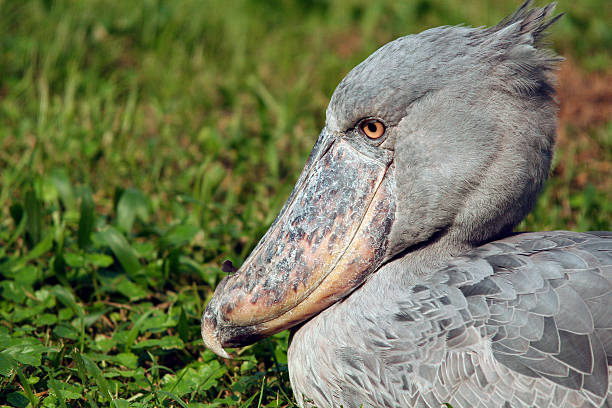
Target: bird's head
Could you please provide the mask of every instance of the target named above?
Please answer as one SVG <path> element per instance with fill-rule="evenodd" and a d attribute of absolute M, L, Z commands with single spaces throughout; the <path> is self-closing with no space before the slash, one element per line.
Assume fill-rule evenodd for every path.
<path fill-rule="evenodd" d="M 556 107 L 553 98 L 553 73 L 558 58 L 539 47 L 544 29 L 556 19 L 548 19 L 555 5 L 530 10 L 527 3 L 497 26 L 482 30 L 465 27 L 442 27 L 397 39 L 380 48 L 350 72 L 337 87 L 328 106 L 326 122 L 301 175 L 284 208 L 240 269 L 220 282 L 202 317 L 202 335 L 207 346 L 220 355 L 227 356 L 223 348 L 241 346 L 303 322 L 351 293 L 379 268 L 434 242 L 444 242 L 448 249 L 465 249 L 508 232 L 528 213 L 548 173 L 554 144 Z"/>

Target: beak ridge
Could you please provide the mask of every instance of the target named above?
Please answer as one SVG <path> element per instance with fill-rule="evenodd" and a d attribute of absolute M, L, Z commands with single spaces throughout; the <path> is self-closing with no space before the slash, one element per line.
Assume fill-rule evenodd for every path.
<path fill-rule="evenodd" d="M 387 235 L 395 213 L 392 157 L 386 161 L 364 155 L 349 142 L 324 129 L 295 188 L 278 217 L 238 271 L 224 278 L 219 284 L 203 315 L 201 332 L 205 343 L 212 351 L 225 358 L 229 358 L 223 347 L 243 346 L 302 322 L 346 296 L 362 283 L 381 264 L 387 245 Z"/>

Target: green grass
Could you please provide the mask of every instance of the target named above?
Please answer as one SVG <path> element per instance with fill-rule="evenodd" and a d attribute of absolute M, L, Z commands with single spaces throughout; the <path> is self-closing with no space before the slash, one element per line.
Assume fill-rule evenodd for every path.
<path fill-rule="evenodd" d="M 285 200 L 324 121 L 324 109 L 334 87 L 346 72 L 380 45 L 396 37 L 441 24 L 491 25 L 518 6 L 518 2 L 472 2 L 425 0 L 415 2 L 325 1 L 141 1 L 137 2 L 0 0 L 0 379 L 0 406 L 190 406 L 261 406 L 272 407 L 293 406 L 286 365 L 287 333 L 283 333 L 237 352 L 239 358 L 226 364 L 204 348 L 199 336 L 199 317 L 222 273 L 219 267 L 225 258 L 240 264 L 266 229 Z M 526 229 L 610 229 L 612 208 L 610 200 L 612 124 L 608 122 L 585 128 L 567 128 L 565 142 L 555 160 L 555 172 L 535 210 L 520 227 Z M 606 0 L 562 1 L 558 9 L 568 14 L 554 29 L 550 40 L 561 53 L 575 57 L 584 71 L 609 71 L 612 45 L 611 16 Z"/>

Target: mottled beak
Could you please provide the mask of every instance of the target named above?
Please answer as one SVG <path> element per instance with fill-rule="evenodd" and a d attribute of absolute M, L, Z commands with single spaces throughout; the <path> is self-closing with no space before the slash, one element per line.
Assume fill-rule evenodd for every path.
<path fill-rule="evenodd" d="M 229 357 L 223 348 L 244 346 L 305 321 L 346 296 L 365 281 L 368 276 L 380 266 L 387 248 L 387 238 L 394 216 L 392 161 L 371 157 L 359 151 L 352 142 L 324 129 L 320 136 L 292 193 L 275 221 L 239 270 L 223 279 L 218 286 L 202 317 L 202 335 L 206 345 L 220 356 Z"/>

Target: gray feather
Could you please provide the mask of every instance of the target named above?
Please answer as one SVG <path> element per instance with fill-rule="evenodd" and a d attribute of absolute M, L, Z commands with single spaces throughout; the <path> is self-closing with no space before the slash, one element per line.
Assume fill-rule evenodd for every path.
<path fill-rule="evenodd" d="M 474 257 L 469 253 L 440 268 L 440 278 L 436 273 L 410 290 L 394 287 L 392 297 L 388 285 L 383 299 L 367 292 L 371 286 L 362 288 L 367 296 L 353 297 L 327 310 L 300 329 L 294 337 L 290 350 L 311 347 L 307 337 L 325 320 L 325 346 L 319 349 L 327 357 L 317 361 L 324 365 L 310 371 L 300 362 L 300 375 L 292 369 L 292 380 L 296 385 L 316 380 L 315 372 L 333 367 L 344 394 L 344 406 L 380 406 L 400 407 L 418 400 L 431 407 L 446 401 L 456 406 L 472 401 L 471 406 L 495 406 L 526 407 L 533 403 L 538 407 L 569 406 L 601 406 L 608 394 L 609 378 L 607 360 L 612 354 L 612 330 L 608 329 L 612 298 L 607 279 L 605 286 L 595 256 L 580 270 L 575 270 L 576 262 L 564 261 L 557 264 L 566 283 L 556 288 L 548 283 L 558 277 L 539 264 L 551 262 L 551 257 L 541 257 L 551 246 L 529 245 L 531 233 L 501 241 L 505 245 L 504 268 L 491 267 L 489 276 L 477 281 L 472 280 L 469 273 L 461 273 L 462 279 L 447 279 L 456 270 L 467 271 Z M 564 246 L 555 251 L 585 251 L 585 246 L 598 247 L 609 243 L 590 244 L 602 239 L 594 235 L 562 232 L 560 241 Z M 514 299 L 506 299 L 505 292 L 491 280 L 513 282 L 515 271 L 519 276 L 538 274 L 539 278 L 530 277 L 533 295 L 522 280 L 519 290 L 514 290 Z M 357 342 L 351 340 L 355 331 L 363 331 L 366 320 L 373 333 Z M 342 360 L 336 360 L 328 352 L 334 349 L 337 339 L 341 339 Z M 393 395 L 374 396 L 362 390 L 382 389 L 394 389 Z M 376 276 L 371 288 L 381 289 L 383 276 Z M 551 242 L 557 233 L 545 233 L 544 239 Z M 487 259 L 487 245 L 477 251 Z M 355 315 L 355 311 L 368 314 L 368 320 Z M 376 364 L 377 356 L 384 356 L 384 365 Z M 329 395 L 334 395 L 334 390 L 322 388 Z M 342 324 L 331 323 L 337 318 L 341 319 Z M 565 271 L 560 265 L 572 266 Z M 389 312 L 393 319 L 384 316 Z"/>
<path fill-rule="evenodd" d="M 531 209 L 549 171 L 555 135 L 554 70 L 559 59 L 541 46 L 544 30 L 559 17 L 550 18 L 554 5 L 531 9 L 529 0 L 519 10 L 496 26 L 484 30 L 465 27 L 443 27 L 404 37 L 385 45 L 352 70 L 336 88 L 327 110 L 326 133 L 348 141 L 370 158 L 380 149 L 394 155 L 388 173 L 394 177 L 395 208 L 384 259 L 378 269 L 355 291 L 294 330 L 288 354 L 291 382 L 300 406 L 337 407 L 437 407 L 447 402 L 456 407 L 598 407 L 608 403 L 610 382 L 608 364 L 612 359 L 612 235 L 604 233 L 545 232 L 507 236 Z M 387 139 L 377 146 L 355 137 L 355 123 L 370 117 L 380 118 L 386 125 Z"/>

